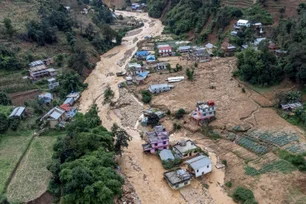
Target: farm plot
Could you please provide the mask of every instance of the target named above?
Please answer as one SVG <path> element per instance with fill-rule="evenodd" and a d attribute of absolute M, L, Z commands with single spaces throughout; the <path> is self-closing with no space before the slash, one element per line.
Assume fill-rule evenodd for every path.
<path fill-rule="evenodd" d="M 17 170 L 15 175 L 7 189 L 7 196 L 10 202 L 24 202 L 32 200 L 38 197 L 46 191 L 49 180 L 51 173 L 47 169 L 48 164 L 50 164 L 52 156 L 52 148 L 56 138 L 55 136 L 42 136 L 34 139 L 28 151 Z"/>
<path fill-rule="evenodd" d="M 250 133 L 249 136 L 262 140 L 266 142 L 271 143 L 280 147 L 284 146 L 299 139 L 297 135 L 293 133 L 279 132 L 270 133 L 266 132 L 254 131 Z"/>
<path fill-rule="evenodd" d="M 21 75 L 22 74 L 16 73 L 15 74 L 11 74 L 4 76 L 0 75 L 0 91 L 3 91 L 7 93 L 11 93 L 24 91 L 34 89 L 35 87 L 35 85 L 31 83 L 29 79 L 23 79 Z"/>
<path fill-rule="evenodd" d="M 26 149 L 31 139 L 32 132 L 30 131 L 25 131 L 21 133 L 4 134 L 6 135 L 1 136 L 0 145 L 0 192 L 2 192 L 5 188 L 5 186 L 9 178 L 11 173 L 14 169 L 20 158 Z"/>
<path fill-rule="evenodd" d="M 286 150 L 287 150 L 295 154 L 301 154 L 306 152 L 306 143 L 300 143 L 298 144 L 294 144 L 287 147 Z"/>
<path fill-rule="evenodd" d="M 249 150 L 257 154 L 262 155 L 268 152 L 269 150 L 270 149 L 266 146 L 258 143 L 252 140 L 245 137 L 241 137 L 237 139 L 236 138 L 236 143 Z"/>
<path fill-rule="evenodd" d="M 297 170 L 296 169 L 290 162 L 283 160 L 279 160 L 271 163 L 266 163 L 261 169 L 257 170 L 255 168 L 248 166 L 245 168 L 245 172 L 247 175 L 254 176 L 271 172 L 275 172 L 290 173 L 293 171 Z"/>

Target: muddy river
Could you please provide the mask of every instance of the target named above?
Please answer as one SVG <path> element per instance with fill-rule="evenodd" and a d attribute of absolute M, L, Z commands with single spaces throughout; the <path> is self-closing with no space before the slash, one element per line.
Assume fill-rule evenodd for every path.
<path fill-rule="evenodd" d="M 174 191 L 169 187 L 163 178 L 163 174 L 164 170 L 160 160 L 156 155 L 149 155 L 143 154 L 141 145 L 144 141 L 140 137 L 139 131 L 137 129 L 137 123 L 130 127 L 124 127 L 133 138 L 124 154 L 119 162 L 122 171 L 126 176 L 129 181 L 134 187 L 137 195 L 142 203 L 171 203 L 175 204 L 184 203 L 205 203 L 228 204 L 233 203 L 232 199 L 225 193 L 222 187 L 224 180 L 224 169 L 219 170 L 215 168 L 213 172 L 208 178 L 210 186 L 207 192 L 200 184 L 201 180 L 193 180 L 192 185 L 187 187 L 182 191 Z M 97 63 L 96 67 L 85 81 L 89 86 L 82 94 L 80 101 L 79 109 L 83 113 L 87 112 L 90 107 L 93 103 L 97 104 L 99 111 L 99 115 L 104 126 L 109 130 L 114 123 L 121 125 L 121 121 L 116 112 L 111 109 L 109 105 L 104 105 L 103 102 L 104 99 L 103 94 L 106 87 L 110 86 L 115 94 L 114 101 L 119 99 L 118 83 L 125 79 L 116 77 L 115 72 L 123 71 L 126 65 L 137 50 L 137 42 L 143 39 L 145 35 L 150 35 L 154 37 L 161 35 L 163 26 L 160 20 L 150 18 L 146 13 L 133 13 L 121 11 L 116 11 L 117 15 L 121 14 L 125 17 L 129 16 L 133 16 L 140 19 L 144 22 L 144 27 L 130 32 L 123 38 L 122 45 L 115 47 L 100 57 L 102 59 Z M 216 163 L 216 157 L 212 152 L 211 157 L 213 162 Z M 132 100 L 137 100 L 134 96 Z M 143 104 L 136 102 L 141 106 Z M 174 139 L 180 139 L 173 136 Z"/>

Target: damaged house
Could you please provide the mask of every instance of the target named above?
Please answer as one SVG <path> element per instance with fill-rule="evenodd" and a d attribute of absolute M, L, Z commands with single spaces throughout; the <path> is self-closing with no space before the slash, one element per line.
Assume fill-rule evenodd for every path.
<path fill-rule="evenodd" d="M 154 129 L 154 131 L 150 132 L 146 132 L 145 139 L 147 142 L 147 143 L 142 145 L 143 149 L 144 152 L 149 153 L 157 153 L 158 150 L 169 149 L 169 137 L 168 133 L 164 127 L 162 126 L 155 126 Z"/>

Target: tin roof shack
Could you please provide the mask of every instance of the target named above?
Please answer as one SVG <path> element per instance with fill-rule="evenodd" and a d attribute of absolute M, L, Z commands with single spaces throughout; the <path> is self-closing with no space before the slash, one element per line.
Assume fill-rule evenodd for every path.
<path fill-rule="evenodd" d="M 297 108 L 302 107 L 302 104 L 300 102 L 296 102 L 296 103 L 285 104 L 281 104 L 281 106 L 282 110 L 287 111 L 292 111 L 296 109 Z"/>
<path fill-rule="evenodd" d="M 174 87 L 174 86 L 166 84 L 156 84 L 154 85 L 150 85 L 149 89 L 148 89 L 151 93 L 155 94 L 168 91 L 172 88 Z"/>
<path fill-rule="evenodd" d="M 32 67 L 34 67 L 44 65 L 44 62 L 41 60 L 36 60 L 38 61 L 34 61 L 29 64 L 30 69 Z"/>
<path fill-rule="evenodd" d="M 153 55 L 148 55 L 146 58 L 146 62 L 149 63 L 154 63 L 156 61 L 156 57 Z"/>
<path fill-rule="evenodd" d="M 181 53 L 186 53 L 190 51 L 191 47 L 192 46 L 179 46 L 177 49 L 178 52 Z"/>
<path fill-rule="evenodd" d="M 22 119 L 23 117 L 23 115 L 25 111 L 25 107 L 20 106 L 15 108 L 14 109 L 9 116 L 9 118 L 18 117 L 16 118 Z"/>
<path fill-rule="evenodd" d="M 236 23 L 235 25 L 239 27 L 250 27 L 251 25 L 250 21 L 249 20 L 239 19 Z"/>
<path fill-rule="evenodd" d="M 65 100 L 64 104 L 68 104 L 73 105 L 80 97 L 80 92 L 74 92 L 76 93 L 71 93 L 66 96 L 66 100 Z"/>
<path fill-rule="evenodd" d="M 143 72 L 144 70 L 144 69 L 141 64 L 135 63 L 129 63 L 127 66 L 128 75 L 129 74 L 133 76 L 135 76 Z"/>
<path fill-rule="evenodd" d="M 162 126 L 155 126 L 153 132 L 146 132 L 145 137 L 145 141 L 146 139 L 147 143 L 142 145 L 143 147 L 143 151 L 147 153 L 156 153 L 158 150 L 169 149 L 169 137 L 168 133 L 164 127 Z"/>
<path fill-rule="evenodd" d="M 166 180 L 168 184 L 172 189 L 177 190 L 187 185 L 190 185 L 191 175 L 183 169 L 179 168 L 179 169 L 172 170 L 164 173 L 164 177 Z"/>
<path fill-rule="evenodd" d="M 212 170 L 212 164 L 211 160 L 206 156 L 200 155 L 196 157 L 186 161 L 184 163 L 188 165 L 188 171 L 193 174 L 197 177 L 204 175 L 211 172 Z"/>
<path fill-rule="evenodd" d="M 64 122 L 65 119 L 66 121 L 66 117 L 65 110 L 62 109 L 58 107 L 54 107 L 39 120 L 42 121 L 49 122 L 50 124 L 50 128 L 55 128 L 57 124 Z"/>
<path fill-rule="evenodd" d="M 256 38 L 254 41 L 254 46 L 258 46 L 262 41 L 266 40 L 266 38 Z"/>
<path fill-rule="evenodd" d="M 208 53 L 204 47 L 194 47 L 196 48 L 192 48 L 191 52 L 189 54 L 189 58 L 194 61 L 199 62 L 207 62 L 211 60 L 210 54 Z"/>
<path fill-rule="evenodd" d="M 59 82 L 57 82 L 55 78 L 52 78 L 48 79 L 48 86 L 49 90 L 51 90 L 58 86 L 59 86 Z"/>
<path fill-rule="evenodd" d="M 138 84 L 143 84 L 145 79 L 146 79 L 149 74 L 149 71 L 145 71 L 139 74 L 135 77 L 137 85 Z"/>
<path fill-rule="evenodd" d="M 172 56 L 172 47 L 169 45 L 159 45 L 158 47 L 158 51 L 160 56 Z"/>
<path fill-rule="evenodd" d="M 29 70 L 30 77 L 34 80 L 37 80 L 43 78 L 43 77 L 56 76 L 56 70 L 53 68 L 48 68 L 44 65 L 38 65 L 40 66 L 31 67 Z"/>
<path fill-rule="evenodd" d="M 184 139 L 173 146 L 172 148 L 175 154 L 182 159 L 184 159 L 192 157 L 198 155 L 200 151 L 200 148 L 194 144 L 194 142 L 190 140 L 185 141 Z"/>
<path fill-rule="evenodd" d="M 167 69 L 167 65 L 170 63 L 166 62 L 158 62 L 160 63 L 147 64 L 145 67 L 145 69 L 151 70 L 154 69 L 154 71 L 160 71 L 165 70 Z"/>
<path fill-rule="evenodd" d="M 48 104 L 49 103 L 53 100 L 53 98 L 52 94 L 48 92 L 43 92 L 45 93 L 42 93 L 39 95 L 38 96 L 39 101 L 42 103 Z"/>
<path fill-rule="evenodd" d="M 213 54 L 213 52 L 217 47 L 211 43 L 207 43 L 205 46 L 206 51 L 211 55 Z"/>
<path fill-rule="evenodd" d="M 162 161 L 174 160 L 175 159 L 171 150 L 165 149 L 164 149 L 160 151 L 159 154 L 160 157 Z"/>
<path fill-rule="evenodd" d="M 235 50 L 236 52 L 236 47 L 227 42 L 223 42 L 221 46 L 221 48 L 224 52 L 225 57 L 226 56 L 230 56 L 234 55 Z"/>
<path fill-rule="evenodd" d="M 76 108 L 71 106 L 68 104 L 63 104 L 59 107 L 64 110 L 65 110 L 66 118 L 69 119 L 73 118 L 76 114 L 77 113 L 77 109 Z"/>
<path fill-rule="evenodd" d="M 200 124 L 202 124 L 203 121 L 207 121 L 208 122 L 214 119 L 215 119 L 215 115 L 216 109 L 214 101 L 209 101 L 205 102 L 197 102 L 196 106 L 196 110 L 194 110 L 191 114 L 192 118 L 195 120 Z"/>

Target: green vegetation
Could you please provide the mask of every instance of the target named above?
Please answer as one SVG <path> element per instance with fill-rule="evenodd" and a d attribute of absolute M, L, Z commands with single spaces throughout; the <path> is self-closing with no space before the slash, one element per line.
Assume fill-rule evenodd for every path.
<path fill-rule="evenodd" d="M 213 140 L 216 140 L 222 138 L 220 134 L 218 132 L 214 131 L 212 127 L 207 125 L 208 126 L 203 125 L 201 131 L 202 129 L 202 134 Z"/>
<path fill-rule="evenodd" d="M 280 160 L 265 164 L 261 169 L 257 170 L 255 168 L 248 166 L 245 168 L 245 172 L 247 175 L 254 176 L 271 172 L 281 172 L 285 174 L 287 173 L 291 173 L 291 172 L 296 170 L 296 169 L 290 162 L 283 160 Z"/>
<path fill-rule="evenodd" d="M 150 92 L 147 90 L 143 90 L 142 93 L 142 101 L 145 103 L 150 103 L 151 99 L 152 99 L 152 95 L 151 92 Z"/>
<path fill-rule="evenodd" d="M 175 167 L 178 167 L 182 161 L 181 159 L 177 158 L 176 158 L 173 160 L 162 161 L 162 164 L 165 169 L 171 169 Z"/>
<path fill-rule="evenodd" d="M 194 77 L 194 68 L 191 68 L 191 71 L 190 68 L 187 68 L 186 71 L 187 79 L 191 81 L 193 81 Z"/>
<path fill-rule="evenodd" d="M 232 186 L 232 183 L 233 182 L 229 181 L 225 183 L 225 186 L 229 188 L 233 187 Z"/>
<path fill-rule="evenodd" d="M 9 106 L 5 105 L 5 106 L 0 105 L 0 113 L 4 114 L 5 116 L 9 116 L 13 109 L 13 106 Z"/>
<path fill-rule="evenodd" d="M 278 153 L 278 155 L 280 158 L 285 160 L 289 162 L 296 167 L 301 171 L 306 171 L 306 162 L 304 156 L 306 155 L 301 154 L 295 155 L 290 153 L 285 150 L 280 150 Z"/>
<path fill-rule="evenodd" d="M 238 61 L 237 65 L 238 69 L 238 74 L 242 80 L 249 82 L 252 84 L 265 86 L 270 85 L 274 85 L 272 84 L 278 83 L 282 80 L 283 72 L 281 68 L 278 64 L 277 60 L 274 54 L 270 52 L 266 49 L 257 51 L 252 48 L 248 48 L 243 51 L 237 54 Z"/>
<path fill-rule="evenodd" d="M 0 105 L 6 105 L 4 106 L 11 105 L 11 100 L 8 95 L 4 92 L 0 92 Z"/>
<path fill-rule="evenodd" d="M 151 113 L 148 117 L 147 124 L 152 126 L 153 127 L 159 124 L 159 121 L 160 119 L 158 115 L 154 113 Z"/>
<path fill-rule="evenodd" d="M 233 195 L 232 196 L 234 201 L 238 203 L 238 202 L 244 204 L 257 204 L 257 203 L 254 196 L 253 192 L 249 189 L 244 187 L 237 187 L 233 193 Z"/>
<path fill-rule="evenodd" d="M 257 154 L 261 155 L 267 153 L 269 151 L 268 147 L 262 144 L 258 144 L 260 143 L 254 141 L 249 138 L 242 137 L 238 139 L 237 138 L 236 143 L 249 150 Z"/>
<path fill-rule="evenodd" d="M 180 108 L 175 114 L 175 118 L 178 119 L 184 118 L 183 117 L 185 113 L 186 113 L 184 109 L 182 108 Z"/>
<path fill-rule="evenodd" d="M 89 112 L 84 115 L 79 113 L 67 128 L 68 134 L 58 138 L 54 146 L 54 151 L 53 160 L 48 169 L 52 172 L 53 177 L 49 185 L 49 190 L 56 195 L 61 196 L 64 203 L 113 203 L 114 196 L 120 196 L 122 193 L 121 187 L 124 181 L 115 171 L 117 164 L 114 162 L 115 152 L 120 155 L 123 147 L 127 147 L 130 137 L 116 125 L 112 128 L 113 132 L 109 132 L 101 125 L 101 121 L 98 116 L 98 111 L 96 106 L 92 106 Z M 63 190 L 61 193 L 60 186 Z"/>
<path fill-rule="evenodd" d="M 173 123 L 173 129 L 174 131 L 179 130 L 181 129 L 181 125 L 178 123 Z"/>
<path fill-rule="evenodd" d="M 52 147 L 57 137 L 51 136 L 41 136 L 34 139 L 26 155 L 21 162 L 16 172 L 15 177 L 12 181 L 8 187 L 7 192 L 7 197 L 10 202 L 23 202 L 35 199 L 38 192 L 41 192 L 48 184 L 50 176 L 50 172 L 45 168 L 50 164 L 53 150 Z"/>
<path fill-rule="evenodd" d="M 114 97 L 114 93 L 112 89 L 109 87 L 108 86 L 104 92 L 104 99 L 103 103 L 106 104 L 107 103 L 111 103 L 112 98 Z"/>
<path fill-rule="evenodd" d="M 269 25 L 273 24 L 273 19 L 270 13 L 264 9 L 258 4 L 256 4 L 252 6 L 252 7 L 244 9 L 243 12 L 243 17 L 248 20 L 256 22 L 260 22 L 265 25 Z"/>
<path fill-rule="evenodd" d="M 4 134 L 1 135 L 0 142 L 0 195 L 5 189 L 5 187 L 12 172 L 16 166 L 20 158 L 24 153 L 28 146 L 32 136 L 32 132 L 30 131 L 22 131 L 22 133 L 20 132 L 12 132 Z"/>

